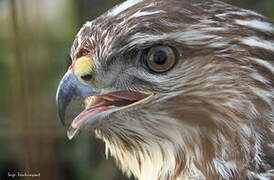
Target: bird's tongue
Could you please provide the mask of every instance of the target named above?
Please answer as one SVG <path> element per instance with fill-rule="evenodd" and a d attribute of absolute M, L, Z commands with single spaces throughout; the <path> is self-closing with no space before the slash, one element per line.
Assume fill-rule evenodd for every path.
<path fill-rule="evenodd" d="M 84 122 L 84 121 L 88 119 L 88 117 L 89 117 L 93 116 L 102 112 L 110 109 L 114 107 L 112 106 L 103 106 L 95 108 L 85 110 L 82 112 L 72 121 L 71 126 L 72 127 L 76 129 L 80 128 L 80 127 Z"/>

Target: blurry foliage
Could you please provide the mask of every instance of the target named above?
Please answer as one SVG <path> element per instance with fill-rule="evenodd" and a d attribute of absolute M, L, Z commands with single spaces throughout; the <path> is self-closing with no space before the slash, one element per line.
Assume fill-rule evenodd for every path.
<path fill-rule="evenodd" d="M 57 119 L 55 105 L 55 93 L 58 82 L 65 71 L 66 63 L 65 59 L 75 35 L 83 23 L 96 17 L 122 0 L 9 0 L 0 0 L 0 108 L 0 180 L 6 180 L 8 172 L 42 173 L 39 179 L 74 180 L 119 180 L 126 179 L 115 166 L 112 160 L 105 160 L 103 143 L 96 140 L 93 135 L 84 134 L 72 141 L 67 140 L 65 130 Z M 269 17 L 274 19 L 274 0 L 225 0 L 226 2 L 257 11 Z"/>

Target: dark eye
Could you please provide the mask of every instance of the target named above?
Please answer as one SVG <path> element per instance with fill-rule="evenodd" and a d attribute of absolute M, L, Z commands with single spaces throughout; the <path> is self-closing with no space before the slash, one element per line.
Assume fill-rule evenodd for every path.
<path fill-rule="evenodd" d="M 165 46 L 156 46 L 158 47 L 153 47 L 147 50 L 143 56 L 142 60 L 143 58 L 144 63 L 151 71 L 159 73 L 165 72 L 171 69 L 175 65 L 176 61 L 176 56 L 174 51 L 171 47 Z"/>

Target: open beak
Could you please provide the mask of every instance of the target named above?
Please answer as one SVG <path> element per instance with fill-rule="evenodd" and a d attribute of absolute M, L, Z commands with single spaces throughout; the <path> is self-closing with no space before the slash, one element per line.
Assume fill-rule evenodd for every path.
<path fill-rule="evenodd" d="M 130 91 L 124 90 L 120 91 L 116 90 L 107 91 L 103 90 L 96 90 L 88 83 L 85 82 L 80 78 L 84 75 L 88 74 L 92 74 L 93 69 L 92 64 L 88 64 L 86 60 L 77 62 L 78 69 L 75 69 L 75 67 L 70 68 L 64 76 L 59 84 L 57 91 L 56 97 L 56 101 L 58 110 L 58 114 L 60 119 L 63 124 L 65 124 L 65 116 L 66 110 L 71 101 L 79 99 L 84 99 L 85 104 L 85 108 L 72 122 L 67 132 L 68 138 L 71 139 L 84 130 L 94 128 L 97 121 L 104 118 L 112 113 L 126 109 L 136 105 L 146 103 L 153 95 L 153 93 L 146 91 Z"/>
<path fill-rule="evenodd" d="M 65 124 L 65 113 L 68 106 L 71 101 L 87 97 L 88 96 L 97 95 L 101 93 L 101 91 L 98 91 L 91 88 L 79 81 L 75 74 L 71 71 L 73 70 L 68 70 L 60 82 L 57 90 L 56 99 L 57 106 L 58 110 L 58 114 L 62 124 Z"/>

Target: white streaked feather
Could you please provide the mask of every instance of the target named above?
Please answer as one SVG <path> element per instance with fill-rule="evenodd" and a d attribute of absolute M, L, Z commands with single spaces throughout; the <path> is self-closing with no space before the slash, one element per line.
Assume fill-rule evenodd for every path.
<path fill-rule="evenodd" d="M 220 159 L 216 158 L 214 159 L 213 160 L 213 164 L 218 172 L 225 178 L 232 177 L 235 172 L 237 172 L 237 166 L 235 162 L 231 161 L 227 161 Z"/>
<path fill-rule="evenodd" d="M 239 11 L 232 11 L 219 14 L 215 15 L 218 16 L 216 17 L 223 18 L 227 16 L 232 15 L 247 16 L 252 15 L 256 16 L 263 17 L 263 16 L 253 11 L 249 10 L 242 9 Z"/>
<path fill-rule="evenodd" d="M 144 0 L 128 0 L 126 1 L 120 5 L 116 7 L 111 11 L 108 13 L 108 16 L 114 16 L 120 13 L 133 6 L 143 1 Z"/>
<path fill-rule="evenodd" d="M 259 64 L 270 70 L 273 74 L 274 72 L 274 66 L 272 64 L 265 60 L 257 58 L 249 57 L 249 59 L 255 61 Z"/>
<path fill-rule="evenodd" d="M 243 38 L 242 43 L 243 43 L 249 46 L 253 46 L 261 48 L 272 51 L 274 51 L 274 42 L 261 39 L 260 39 L 257 37 L 249 37 L 244 39 Z"/>
<path fill-rule="evenodd" d="M 153 2 L 148 5 L 145 7 L 147 8 L 156 6 L 158 4 L 155 2 Z"/>
<path fill-rule="evenodd" d="M 131 18 L 133 18 L 143 16 L 151 15 L 161 13 L 165 13 L 165 11 L 161 10 L 157 10 L 159 11 L 143 11 L 145 12 L 138 11 L 131 16 Z"/>
<path fill-rule="evenodd" d="M 274 28 L 273 25 L 267 22 L 265 22 L 258 20 L 255 19 L 251 20 L 242 20 L 238 19 L 234 21 L 236 22 L 234 23 L 238 23 L 237 24 L 253 28 L 263 31 L 265 31 L 274 32 Z"/>

